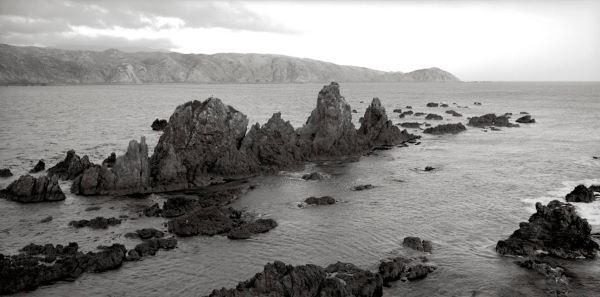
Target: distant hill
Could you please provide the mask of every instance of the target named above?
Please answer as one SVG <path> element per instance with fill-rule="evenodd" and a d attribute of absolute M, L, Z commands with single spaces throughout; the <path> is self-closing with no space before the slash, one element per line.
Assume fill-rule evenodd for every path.
<path fill-rule="evenodd" d="M 437 82 L 460 81 L 454 75 L 438 68 L 422 69 L 406 73 L 398 72 L 385 72 L 361 67 L 340 65 L 316 60 L 269 54 L 247 54 L 223 53 L 211 55 L 199 54 L 184 54 L 173 52 L 142 52 L 130 53 L 112 49 L 104 51 L 81 51 L 34 47 L 23 47 L 0 44 L 0 84 L 74 84 L 121 83 L 297 83 L 338 81 L 343 82 L 384 82 L 407 81 L 432 81 Z"/>

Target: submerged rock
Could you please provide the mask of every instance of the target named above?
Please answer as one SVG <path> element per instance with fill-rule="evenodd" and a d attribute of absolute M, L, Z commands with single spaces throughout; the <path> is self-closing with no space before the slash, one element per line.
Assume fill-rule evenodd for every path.
<path fill-rule="evenodd" d="M 334 204 L 337 202 L 336 201 L 333 197 L 329 196 L 316 197 L 312 196 L 305 199 L 305 203 L 311 205 L 329 205 Z"/>
<path fill-rule="evenodd" d="M 234 289 L 226 289 L 214 290 L 208 297 L 231 297 L 254 296 L 295 296 L 302 297 L 333 296 L 378 297 L 382 296 L 382 280 L 380 275 L 369 271 L 363 270 L 349 263 L 338 263 L 330 265 L 326 268 L 311 264 L 296 266 L 287 265 L 279 261 L 265 265 L 263 272 L 258 273 L 251 279 L 241 282 Z"/>
<path fill-rule="evenodd" d="M 450 114 L 455 117 L 462 117 L 462 114 L 459 113 L 453 110 L 448 110 L 444 113 Z"/>
<path fill-rule="evenodd" d="M 545 277 L 546 281 L 545 286 L 545 290 L 548 296 L 569 296 L 570 289 L 568 279 L 565 273 L 565 269 L 559 266 L 548 259 L 528 259 L 514 262 L 524 269 L 532 270 Z"/>
<path fill-rule="evenodd" d="M 461 123 L 457 123 L 453 124 L 444 124 L 438 125 L 434 127 L 426 128 L 423 132 L 423 133 L 436 135 L 447 134 L 456 134 L 461 132 L 466 131 L 466 127 Z"/>
<path fill-rule="evenodd" d="M 39 223 L 45 223 L 49 222 L 53 220 L 53 217 L 52 216 L 48 216 L 43 219 L 39 221 L 41 222 Z"/>
<path fill-rule="evenodd" d="M 415 280 L 425 278 L 430 273 L 436 270 L 437 266 L 429 263 L 427 258 L 423 256 L 415 258 L 409 258 L 400 256 L 388 260 L 382 261 L 379 266 L 379 273 L 382 278 L 384 286 L 390 286 L 390 283 L 400 280 Z"/>
<path fill-rule="evenodd" d="M 566 195 L 566 198 L 565 196 L 567 202 L 580 202 L 589 203 L 595 201 L 596 199 L 592 190 L 583 185 L 579 185 L 575 187 L 573 191 Z"/>
<path fill-rule="evenodd" d="M 85 170 L 93 165 L 89 160 L 87 156 L 81 158 L 76 154 L 74 150 L 69 150 L 64 160 L 59 162 L 58 164 L 48 169 L 48 177 L 56 176 L 60 179 L 65 180 L 71 180 L 75 178 L 81 174 Z"/>
<path fill-rule="evenodd" d="M 422 240 L 418 237 L 405 237 L 403 240 L 403 245 L 418 251 L 422 251 L 431 253 L 432 251 L 432 245 L 431 241 L 426 240 Z"/>
<path fill-rule="evenodd" d="M 152 130 L 156 131 L 160 131 L 164 130 L 168 123 L 167 120 L 163 119 L 157 119 L 159 118 L 155 119 L 151 125 Z"/>
<path fill-rule="evenodd" d="M 370 184 L 366 184 L 362 185 L 358 185 L 353 187 L 354 192 L 355 191 L 359 191 L 366 190 L 374 188 L 374 186 Z"/>
<path fill-rule="evenodd" d="M 172 237 L 168 238 L 153 238 L 146 240 L 139 244 L 135 246 L 135 248 L 128 253 L 127 261 L 134 261 L 146 256 L 152 256 L 156 255 L 157 251 L 161 249 L 168 250 L 175 248 L 177 245 L 177 239 Z"/>
<path fill-rule="evenodd" d="M 414 116 L 423 116 L 426 114 L 422 112 L 416 112 L 415 114 L 414 112 Z"/>
<path fill-rule="evenodd" d="M 427 120 L 442 120 L 443 118 L 442 116 L 435 114 L 429 113 L 431 114 L 429 114 L 424 118 Z"/>
<path fill-rule="evenodd" d="M 182 196 L 175 197 L 169 197 L 163 205 L 162 211 L 162 215 L 167 218 L 171 218 L 180 216 L 185 214 L 191 211 L 198 206 L 198 200 L 193 198 Z"/>
<path fill-rule="evenodd" d="M 509 122 L 509 118 L 506 116 L 497 116 L 494 114 L 487 114 L 482 116 L 469 118 L 468 126 L 481 127 L 493 126 L 502 127 L 519 127 L 519 124 L 513 124 Z"/>
<path fill-rule="evenodd" d="M 228 232 L 226 236 L 230 239 L 249 239 L 252 235 L 256 234 L 265 233 L 277 227 L 276 221 L 272 219 L 261 219 L 263 218 L 253 221 L 244 223 Z"/>
<path fill-rule="evenodd" d="M 535 123 L 535 119 L 531 118 L 531 116 L 530 115 L 526 115 L 522 117 L 521 117 L 516 120 L 516 122 L 520 123 L 524 123 L 528 124 L 531 123 Z"/>
<path fill-rule="evenodd" d="M 430 102 L 431 103 L 427 103 L 426 106 L 427 107 L 438 107 L 439 105 L 438 103 Z"/>
<path fill-rule="evenodd" d="M 30 175 L 25 175 L 14 181 L 5 189 L 0 190 L 0 198 L 25 203 L 55 201 L 64 200 L 66 197 L 59 186 L 57 177 L 50 178 L 46 176 L 41 176 L 37 178 Z"/>
<path fill-rule="evenodd" d="M 3 168 L 5 169 L 0 169 L 0 177 L 4 178 L 13 176 L 12 172 L 7 168 Z"/>
<path fill-rule="evenodd" d="M 69 225 L 74 227 L 76 228 L 89 227 L 93 229 L 106 229 L 110 226 L 121 224 L 121 220 L 113 217 L 109 218 L 99 217 L 97 217 L 90 220 L 74 220 L 69 223 Z"/>
<path fill-rule="evenodd" d="M 302 177 L 302 179 L 307 180 L 323 180 L 324 178 L 324 177 L 321 173 L 317 172 L 313 172 L 305 174 Z"/>
<path fill-rule="evenodd" d="M 556 257 L 573 259 L 579 257 L 594 258 L 599 248 L 598 244 L 593 241 L 591 235 L 591 227 L 586 220 L 578 216 L 573 205 L 562 203 L 555 199 L 546 206 L 543 206 L 540 202 L 536 203 L 536 213 L 529 218 L 529 222 L 524 222 L 520 223 L 520 228 L 513 233 L 508 239 L 499 241 L 496 246 L 496 251 L 503 255 L 519 255 L 532 256 L 541 253 L 546 253 Z"/>
<path fill-rule="evenodd" d="M 35 166 L 28 172 L 32 173 L 35 173 L 40 172 L 44 170 L 45 170 L 45 162 L 43 160 L 39 160 Z"/>

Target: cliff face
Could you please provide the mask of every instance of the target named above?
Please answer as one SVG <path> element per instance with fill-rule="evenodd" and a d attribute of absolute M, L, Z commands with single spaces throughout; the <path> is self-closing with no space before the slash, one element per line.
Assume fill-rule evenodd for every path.
<path fill-rule="evenodd" d="M 454 75 L 437 68 L 423 69 L 407 73 L 397 72 L 387 72 L 352 66 L 344 66 L 326 62 L 278 55 L 258 54 L 241 54 L 229 53 L 209 55 L 197 54 L 183 54 L 172 52 L 147 52 L 127 53 L 112 49 L 100 52 L 94 51 L 77 51 L 32 47 L 22 47 L 0 44 L 0 84 L 75 84 L 84 83 L 88 84 L 101 83 L 297 83 L 337 81 L 344 82 L 383 82 L 406 81 L 459 81 Z"/>

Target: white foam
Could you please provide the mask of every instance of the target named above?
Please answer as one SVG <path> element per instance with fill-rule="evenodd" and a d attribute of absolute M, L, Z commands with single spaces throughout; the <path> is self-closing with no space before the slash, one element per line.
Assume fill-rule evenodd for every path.
<path fill-rule="evenodd" d="M 536 211 L 535 206 L 536 202 L 540 202 L 547 205 L 550 201 L 555 200 L 566 202 L 565 196 L 573 190 L 577 185 L 582 184 L 589 187 L 591 185 L 596 184 L 600 184 L 600 179 L 584 179 L 586 180 L 572 181 L 566 181 L 562 182 L 562 186 L 553 190 L 547 192 L 547 195 L 537 198 L 528 198 L 521 200 L 528 205 L 526 208 L 528 212 L 533 213 Z M 577 212 L 580 216 L 586 219 L 592 225 L 596 225 L 600 226 L 600 199 L 590 203 L 570 203 L 575 205 Z"/>

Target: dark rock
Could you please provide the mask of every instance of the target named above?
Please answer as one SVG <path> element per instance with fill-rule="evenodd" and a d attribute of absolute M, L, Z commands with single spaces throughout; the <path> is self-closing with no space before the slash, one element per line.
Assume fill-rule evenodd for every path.
<path fill-rule="evenodd" d="M 424 171 L 431 171 L 435 170 L 435 168 L 430 166 L 426 166 L 424 169 Z"/>
<path fill-rule="evenodd" d="M 445 108 L 449 107 L 449 105 L 444 103 L 440 105 L 440 107 Z"/>
<path fill-rule="evenodd" d="M 139 233 L 133 232 L 129 232 L 123 235 L 125 236 L 123 237 L 128 238 L 134 239 L 138 239 L 141 237 L 137 234 Z"/>
<path fill-rule="evenodd" d="M 215 207 L 209 207 L 205 208 L 198 208 L 187 214 L 168 221 L 168 230 L 173 233 L 179 236 L 185 236 L 204 235 L 211 236 L 226 233 L 233 229 L 235 223 L 231 216 L 234 215 L 230 209 Z"/>
<path fill-rule="evenodd" d="M 86 212 L 91 211 L 101 210 L 100 209 L 102 208 L 99 206 L 89 206 L 91 207 L 87 207 L 85 210 Z"/>
<path fill-rule="evenodd" d="M 249 222 L 244 223 L 238 227 L 228 232 L 227 237 L 230 239 L 246 239 L 250 238 L 254 234 L 265 233 L 276 227 L 277 225 L 276 221 L 272 219 L 257 219 L 257 220 Z"/>
<path fill-rule="evenodd" d="M 36 173 L 45 170 L 45 164 L 43 160 L 39 160 L 37 164 L 30 170 L 30 173 Z"/>
<path fill-rule="evenodd" d="M 437 135 L 446 134 L 456 134 L 466 130 L 466 127 L 461 123 L 456 123 L 454 124 L 444 124 L 438 125 L 434 127 L 427 128 L 422 132 L 424 133 Z"/>
<path fill-rule="evenodd" d="M 402 113 L 402 109 L 395 109 L 394 108 L 393 113 Z"/>
<path fill-rule="evenodd" d="M 185 214 L 191 211 L 198 206 L 198 200 L 193 198 L 182 196 L 175 197 L 169 197 L 163 205 L 162 211 L 162 215 L 167 218 L 171 218 L 180 216 Z"/>
<path fill-rule="evenodd" d="M 423 116 L 426 114 L 422 112 L 416 112 L 415 114 L 414 112 L 414 116 Z"/>
<path fill-rule="evenodd" d="M 531 123 L 535 123 L 535 119 L 531 118 L 531 116 L 530 115 L 526 115 L 522 117 L 521 117 L 516 120 L 517 123 L 527 123 L 527 124 Z"/>
<path fill-rule="evenodd" d="M 474 105 L 482 105 L 482 103 L 480 102 L 474 102 Z"/>
<path fill-rule="evenodd" d="M 159 206 L 158 203 L 155 203 L 149 207 L 145 208 L 144 211 L 143 210 L 145 216 L 150 217 L 158 217 L 162 215 L 162 210 Z"/>
<path fill-rule="evenodd" d="M 233 289 L 225 289 L 215 290 L 208 296 L 213 297 L 271 296 L 293 296 L 300 297 L 333 296 L 378 297 L 382 296 L 382 280 L 380 275 L 359 268 L 351 264 L 345 263 L 338 263 L 330 265 L 326 268 L 310 264 L 298 266 L 291 266 L 279 261 L 265 265 L 263 272 L 258 273 L 252 278 L 239 284 Z"/>
<path fill-rule="evenodd" d="M 23 203 L 54 201 L 64 200 L 66 197 L 60 188 L 57 177 L 50 178 L 46 176 L 41 176 L 37 178 L 29 175 L 19 177 L 16 181 L 13 181 L 6 189 L 0 190 L 0 198 L 2 198 Z"/>
<path fill-rule="evenodd" d="M 53 217 L 52 216 L 48 216 L 43 219 L 39 221 L 41 222 L 39 223 L 45 223 L 49 222 L 53 220 Z"/>
<path fill-rule="evenodd" d="M 405 109 L 412 109 L 412 106 L 406 106 Z"/>
<path fill-rule="evenodd" d="M 90 220 L 73 220 L 68 224 L 76 228 L 89 227 L 93 229 L 105 229 L 111 226 L 117 225 L 121 223 L 121 220 L 113 217 L 109 218 L 99 217 L 97 217 Z"/>
<path fill-rule="evenodd" d="M 165 129 L 168 124 L 167 120 L 163 119 L 157 119 L 159 118 L 155 119 L 151 125 L 152 130 L 157 131 L 161 131 Z"/>
<path fill-rule="evenodd" d="M 129 250 L 127 254 L 126 259 L 128 261 L 137 261 L 141 259 L 141 257 L 138 252 L 134 249 Z"/>
<path fill-rule="evenodd" d="M 175 248 L 177 245 L 177 239 L 170 237 L 172 238 L 154 238 L 146 240 L 140 244 L 136 245 L 134 249 L 139 257 L 154 256 L 159 249 L 169 250 Z M 136 258 L 135 255 L 130 255 L 132 260 Z"/>
<path fill-rule="evenodd" d="M 112 168 L 116 162 L 117 158 L 115 153 L 113 151 L 110 155 L 110 156 L 103 160 L 102 165 L 107 167 Z"/>
<path fill-rule="evenodd" d="M 358 185 L 353 187 L 354 192 L 355 191 L 359 191 L 366 190 L 374 188 L 374 186 L 370 184 L 366 184 L 362 185 Z"/>
<path fill-rule="evenodd" d="M 357 110 L 353 109 L 352 112 L 353 113 L 358 113 Z"/>
<path fill-rule="evenodd" d="M 521 113 L 520 111 L 520 114 L 524 114 L 525 115 L 530 113 L 522 111 Z"/>
<path fill-rule="evenodd" d="M 431 103 L 427 103 L 426 106 L 427 107 L 437 107 L 440 105 L 437 103 L 429 102 Z"/>
<path fill-rule="evenodd" d="M 529 270 L 532 270 L 545 277 L 546 280 L 544 288 L 547 296 L 569 296 L 570 290 L 568 279 L 565 273 L 565 269 L 559 266 L 548 259 L 527 259 L 514 262 L 519 266 Z"/>
<path fill-rule="evenodd" d="M 431 241 L 426 240 L 422 240 L 418 237 L 405 237 L 403 240 L 403 245 L 418 251 L 422 251 L 431 253 L 432 251 L 432 245 Z"/>
<path fill-rule="evenodd" d="M 442 120 L 443 118 L 442 116 L 435 114 L 429 113 L 431 114 L 429 114 L 424 118 L 427 120 Z"/>
<path fill-rule="evenodd" d="M 382 277 L 384 286 L 390 286 L 390 283 L 400 280 L 417 280 L 425 277 L 430 273 L 436 270 L 436 266 L 429 263 L 427 257 L 408 258 L 400 256 L 392 259 L 381 262 L 379 266 L 379 273 Z"/>
<path fill-rule="evenodd" d="M 492 126 L 491 128 L 490 126 L 490 130 L 493 131 L 501 131 L 501 129 L 497 128 Z"/>
<path fill-rule="evenodd" d="M 313 172 L 305 174 L 302 177 L 302 179 L 307 180 L 323 180 L 324 178 L 324 177 L 321 173 L 317 172 Z"/>
<path fill-rule="evenodd" d="M 509 123 L 508 117 L 504 116 L 497 116 L 494 114 L 488 114 L 478 117 L 474 117 L 470 118 L 468 124 L 469 126 L 480 127 L 492 126 L 503 127 L 517 127 L 520 125 Z"/>
<path fill-rule="evenodd" d="M 92 166 L 92 164 L 89 160 L 87 156 L 81 158 L 76 154 L 74 150 L 69 150 L 64 160 L 60 162 L 56 165 L 48 169 L 48 177 L 56 176 L 60 179 L 65 180 L 71 180 L 79 175 L 86 169 Z"/>
<path fill-rule="evenodd" d="M 449 110 L 444 113 L 450 114 L 455 117 L 462 117 L 462 114 L 459 113 L 453 110 Z"/>
<path fill-rule="evenodd" d="M 403 122 L 405 123 L 400 123 L 401 128 L 402 127 L 409 128 L 419 128 L 421 124 L 422 123 L 414 122 Z"/>
<path fill-rule="evenodd" d="M 589 188 L 590 191 L 600 193 L 600 185 L 591 185 Z"/>
<path fill-rule="evenodd" d="M 596 199 L 592 190 L 587 188 L 583 185 L 579 185 L 575 187 L 573 191 L 566 195 L 566 198 L 565 196 L 567 202 L 581 202 L 588 203 L 592 202 Z"/>
<path fill-rule="evenodd" d="M 7 168 L 3 168 L 5 169 L 0 169 L 0 177 L 4 178 L 13 176 L 12 172 Z"/>
<path fill-rule="evenodd" d="M 520 228 L 513 233 L 508 239 L 499 241 L 496 247 L 496 251 L 503 255 L 523 255 L 532 256 L 538 254 L 540 251 L 556 257 L 565 258 L 576 258 L 581 257 L 594 258 L 599 248 L 598 244 L 593 241 L 591 237 L 591 227 L 587 221 L 578 216 L 573 205 L 562 203 L 555 199 L 546 206 L 536 202 L 536 213 L 529 218 L 529 222 L 524 222 L 520 223 Z"/>
<path fill-rule="evenodd" d="M 396 145 L 415 137 L 405 131 L 401 131 L 398 127 L 394 125 L 392 121 L 388 119 L 384 108 L 381 104 L 378 98 L 373 98 L 371 105 L 366 110 L 364 116 L 361 120 L 361 125 L 358 131 L 358 135 L 365 144 L 364 146 L 370 149 L 377 146 L 386 145 Z"/>
<path fill-rule="evenodd" d="M 136 232 L 141 239 L 160 238 L 164 237 L 164 233 L 163 232 L 153 228 L 146 228 L 142 229 L 136 230 Z"/>
<path fill-rule="evenodd" d="M 316 197 L 312 196 L 305 199 L 305 203 L 311 205 L 329 205 L 334 204 L 337 202 L 336 201 L 333 197 L 329 196 Z"/>

